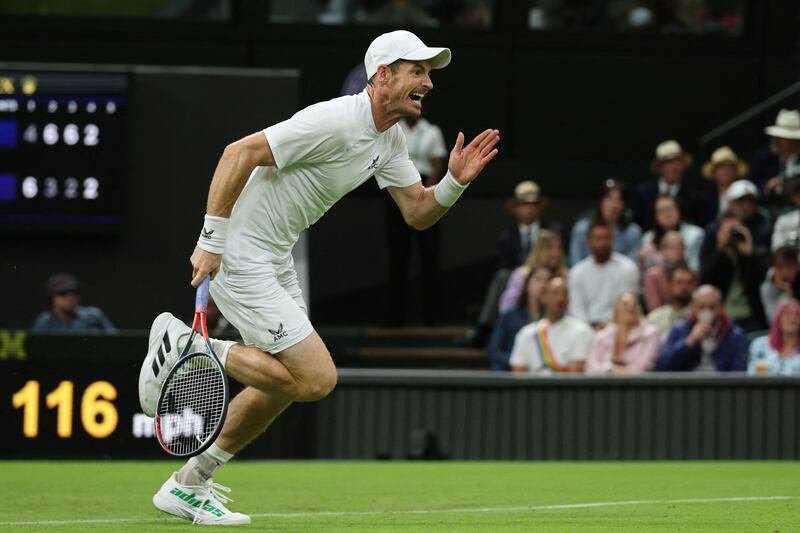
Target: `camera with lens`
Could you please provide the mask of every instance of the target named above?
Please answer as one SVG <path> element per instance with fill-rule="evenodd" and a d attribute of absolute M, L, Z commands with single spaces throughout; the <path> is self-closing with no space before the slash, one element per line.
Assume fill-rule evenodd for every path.
<path fill-rule="evenodd" d="M 732 228 L 730 231 L 730 241 L 731 245 L 736 245 L 745 241 L 746 240 L 745 236 L 742 231 L 737 228 Z"/>

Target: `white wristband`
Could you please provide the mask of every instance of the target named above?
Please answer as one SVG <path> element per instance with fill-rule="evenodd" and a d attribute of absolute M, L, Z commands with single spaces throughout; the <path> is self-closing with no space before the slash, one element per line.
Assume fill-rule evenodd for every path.
<path fill-rule="evenodd" d="M 206 214 L 204 220 L 204 224 L 197 242 L 198 247 L 208 252 L 216 254 L 223 254 L 229 220 L 230 219 L 221 217 L 213 216 Z"/>
<path fill-rule="evenodd" d="M 455 204 L 468 185 L 462 185 L 458 183 L 449 170 L 448 171 L 444 178 L 438 183 L 434 189 L 434 195 L 436 202 L 445 207 L 450 207 Z"/>

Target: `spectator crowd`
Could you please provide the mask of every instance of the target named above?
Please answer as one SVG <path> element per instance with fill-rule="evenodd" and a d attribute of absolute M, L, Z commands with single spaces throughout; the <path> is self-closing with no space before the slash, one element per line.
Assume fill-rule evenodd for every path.
<path fill-rule="evenodd" d="M 622 182 L 610 178 L 602 184 L 595 207 L 577 218 L 568 232 L 568 247 L 562 239 L 560 222 L 545 219 L 546 201 L 538 184 L 528 180 L 519 183 L 507 205 L 515 223 L 499 236 L 500 265 L 488 288 L 479 319 L 477 341 L 482 327 L 491 329 L 488 345 L 493 370 L 550 374 L 577 372 L 592 374 L 632 374 L 650 371 L 747 371 L 754 374 L 800 374 L 800 280 L 798 262 L 800 238 L 800 111 L 780 110 L 773 125 L 765 129 L 770 146 L 756 151 L 749 166 L 729 146 L 719 146 L 701 167 L 702 176 L 711 184 L 706 191 L 691 187 L 684 177 L 694 161 L 675 139 L 658 143 L 651 166 L 653 177 L 628 191 Z"/>
<path fill-rule="evenodd" d="M 499 235 L 499 265 L 486 290 L 474 342 L 488 343 L 489 361 L 493 370 L 536 373 L 632 374 L 653 371 L 746 371 L 756 374 L 800 374 L 800 111 L 780 110 L 774 124 L 765 129 L 770 146 L 757 150 L 749 166 L 728 146 L 718 147 L 700 169 L 710 186 L 704 190 L 691 187 L 684 177 L 695 161 L 675 139 L 658 143 L 650 167 L 654 177 L 639 183 L 632 192 L 618 179 L 606 179 L 598 190 L 595 205 L 576 219 L 570 228 L 546 216 L 548 201 L 539 185 L 528 179 L 517 184 L 506 206 L 515 222 Z M 81 306 L 78 280 L 70 274 L 55 274 L 46 283 L 47 306 L 30 327 L 34 333 L 116 333 L 116 328 L 99 308 Z M 426 276 L 434 281 L 437 268 L 437 233 L 415 235 L 399 220 L 388 219 L 387 226 L 392 249 L 393 301 L 403 303 L 411 240 L 417 239 Z M 446 150 L 439 129 L 423 119 L 402 124 L 413 148 L 410 152 L 426 183 L 435 183 L 444 171 Z M 210 301 L 209 326 L 218 337 L 238 339 L 238 334 Z M 425 301 L 425 324 L 435 320 L 435 292 L 428 286 L 431 301 Z M 403 323 L 403 304 L 394 322 Z"/>

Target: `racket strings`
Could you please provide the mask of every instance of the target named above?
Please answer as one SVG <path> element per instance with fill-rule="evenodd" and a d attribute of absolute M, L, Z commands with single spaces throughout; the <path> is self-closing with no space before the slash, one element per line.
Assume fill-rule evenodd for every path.
<path fill-rule="evenodd" d="M 210 436 L 214 434 L 224 414 L 226 391 L 225 377 L 215 362 L 205 355 L 189 357 L 180 363 L 166 386 L 161 398 L 158 411 L 161 418 L 161 428 L 162 442 L 174 453 L 180 455 L 190 454 L 203 446 Z"/>

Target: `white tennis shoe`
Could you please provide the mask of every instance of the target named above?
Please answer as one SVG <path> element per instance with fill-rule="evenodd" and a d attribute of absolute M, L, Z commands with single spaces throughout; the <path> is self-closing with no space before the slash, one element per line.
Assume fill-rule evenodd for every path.
<path fill-rule="evenodd" d="M 177 480 L 175 471 L 153 497 L 153 503 L 155 507 L 164 512 L 183 519 L 190 520 L 195 524 L 208 525 L 230 525 L 247 524 L 251 523 L 251 518 L 245 514 L 232 512 L 226 508 L 225 504 L 233 500 L 223 493 L 231 492 L 229 488 L 215 483 L 210 479 L 201 485 L 191 486 L 180 484 Z"/>
<path fill-rule="evenodd" d="M 140 404 L 144 413 L 148 416 L 154 416 L 161 386 L 172 368 L 177 361 L 190 335 L 192 330 L 169 312 L 165 312 L 157 316 L 151 327 L 149 339 L 148 352 L 141 367 L 139 379 L 139 394 Z"/>

